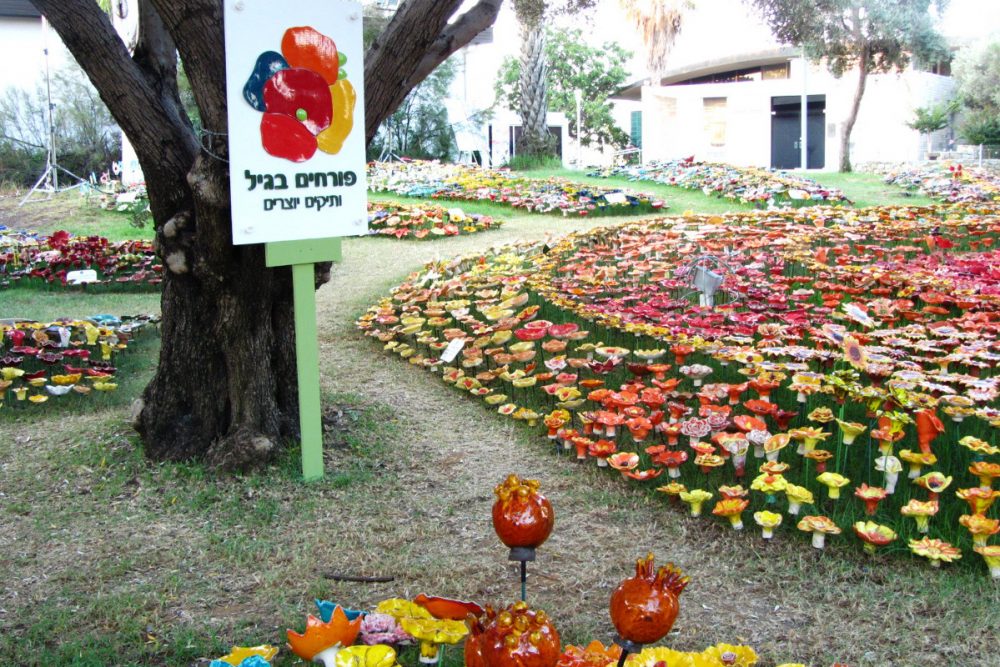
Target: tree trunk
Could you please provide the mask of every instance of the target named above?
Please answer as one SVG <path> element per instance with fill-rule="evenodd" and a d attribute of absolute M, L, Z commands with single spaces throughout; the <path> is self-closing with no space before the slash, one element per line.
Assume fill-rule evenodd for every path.
<path fill-rule="evenodd" d="M 521 48 L 519 89 L 521 102 L 522 136 L 516 147 L 517 155 L 530 156 L 539 156 L 551 153 L 551 141 L 547 124 L 547 88 L 546 84 L 547 62 L 545 51 L 545 30 L 541 20 L 529 23 L 522 22 L 521 27 L 522 44 Z"/>
<path fill-rule="evenodd" d="M 132 57 L 94 0 L 33 0 L 79 63 L 136 149 L 146 180 L 155 226 L 155 245 L 165 267 L 162 300 L 162 343 L 157 371 L 132 412 L 147 455 L 156 460 L 200 459 L 225 469 L 243 470 L 268 462 L 299 429 L 291 278 L 289 268 L 266 269 L 262 245 L 232 245 L 228 173 L 227 118 L 221 0 L 139 0 L 141 35 Z M 366 132 L 390 115 L 418 80 L 494 21 L 501 0 L 482 0 L 450 26 L 447 22 L 462 0 L 413 0 L 404 3 L 386 31 L 388 49 L 374 45 L 366 55 Z M 176 66 L 178 53 L 190 80 L 205 131 L 203 138 L 195 134 L 177 95 Z M 317 266 L 317 287 L 328 279 L 329 264 Z"/>
<path fill-rule="evenodd" d="M 862 98 L 865 91 L 868 72 L 868 54 L 866 48 L 859 59 L 859 73 L 857 86 L 850 110 L 844 125 L 841 141 L 841 149 L 839 171 L 843 173 L 848 173 L 852 171 L 850 156 L 850 139 L 858 114 Z"/>

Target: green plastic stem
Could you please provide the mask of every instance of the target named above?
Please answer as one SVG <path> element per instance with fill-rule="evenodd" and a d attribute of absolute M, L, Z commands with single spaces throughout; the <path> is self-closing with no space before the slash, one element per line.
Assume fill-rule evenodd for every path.
<path fill-rule="evenodd" d="M 315 298 L 314 263 L 342 260 L 340 238 L 326 238 L 294 241 L 273 242 L 265 244 L 265 262 L 267 267 L 292 266 L 294 317 L 301 443 L 302 471 L 304 480 L 310 481 L 322 478 L 324 473 L 322 440 L 318 342 L 317 332 Z"/>
<path fill-rule="evenodd" d="M 314 272 L 314 264 L 296 264 L 292 266 L 295 333 L 301 443 L 302 470 L 303 478 L 307 481 L 319 479 L 323 476 L 323 458 L 319 380 L 319 361 L 316 318 Z"/>

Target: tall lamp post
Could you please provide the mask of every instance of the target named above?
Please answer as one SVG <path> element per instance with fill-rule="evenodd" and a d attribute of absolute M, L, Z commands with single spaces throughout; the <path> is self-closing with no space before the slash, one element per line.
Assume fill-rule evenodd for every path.
<path fill-rule="evenodd" d="M 808 98 L 807 79 L 808 61 L 806 57 L 805 47 L 803 45 L 802 50 L 802 90 L 801 94 L 800 129 L 801 136 L 800 145 L 800 168 L 805 171 L 808 167 Z"/>
<path fill-rule="evenodd" d="M 582 167 L 581 159 L 582 151 L 581 107 L 582 101 L 582 89 L 575 89 L 574 92 L 576 107 L 576 165 L 577 169 L 581 169 Z"/>

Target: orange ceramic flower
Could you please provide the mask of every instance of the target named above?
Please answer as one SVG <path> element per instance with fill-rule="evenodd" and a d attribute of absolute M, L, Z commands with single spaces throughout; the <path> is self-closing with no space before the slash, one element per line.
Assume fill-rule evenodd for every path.
<path fill-rule="evenodd" d="M 918 441 L 921 452 L 927 454 L 931 453 L 931 444 L 934 439 L 944 431 L 944 426 L 933 409 L 927 409 L 916 412 L 915 418 L 918 436 Z"/>
<path fill-rule="evenodd" d="M 951 562 L 962 557 L 961 550 L 942 540 L 925 537 L 920 540 L 909 540 L 909 546 L 910 550 L 917 555 L 922 556 L 929 559 L 933 567 L 940 567 L 941 562 Z"/>
<path fill-rule="evenodd" d="M 749 504 L 749 500 L 736 497 L 728 497 L 717 502 L 713 510 L 713 514 L 727 518 L 734 529 L 741 530 L 743 526 L 741 514 Z"/>
<path fill-rule="evenodd" d="M 636 575 L 623 581 L 611 595 L 610 611 L 613 624 L 621 637 L 626 640 L 642 644 L 656 642 L 669 632 L 679 612 L 678 598 L 689 581 L 673 563 L 654 571 L 654 558 L 651 552 L 647 557 L 636 561 Z"/>
<path fill-rule="evenodd" d="M 1000 496 L 1000 492 L 992 489 L 985 489 L 981 487 L 971 487 L 973 488 L 959 489 L 956 493 L 957 497 L 969 503 L 972 514 L 984 514 L 991 506 L 996 498 Z"/>
<path fill-rule="evenodd" d="M 866 512 L 869 516 L 874 514 L 879 503 L 888 495 L 886 489 L 879 487 L 871 487 L 863 483 L 855 489 L 855 496 L 859 498 L 865 503 L 866 508 Z"/>
<path fill-rule="evenodd" d="M 418 594 L 412 601 L 428 610 L 435 618 L 451 620 L 465 620 L 469 615 L 478 616 L 484 612 L 483 608 L 475 603 L 446 598 L 428 596 L 424 594 Z"/>
<path fill-rule="evenodd" d="M 593 640 L 584 648 L 568 645 L 559 658 L 556 667 L 606 667 L 610 664 L 618 661 L 621 654 L 621 647 L 615 644 L 606 647 L 599 641 Z"/>
<path fill-rule="evenodd" d="M 498 536 L 507 547 L 535 548 L 541 545 L 550 534 L 554 524 L 554 513 L 550 502 L 538 490 L 540 486 L 538 480 L 522 480 L 511 474 L 504 482 L 496 487 L 495 492 L 497 499 L 492 509 L 493 525 Z"/>
<path fill-rule="evenodd" d="M 959 523 L 967 529 L 973 537 L 974 544 L 977 546 L 985 546 L 989 537 L 1000 532 L 1000 520 L 991 518 L 978 514 L 971 515 L 962 515 L 959 519 Z"/>
<path fill-rule="evenodd" d="M 974 475 L 980 478 L 980 488 L 988 489 L 992 487 L 992 479 L 1000 477 L 1000 464 L 984 461 L 977 461 L 970 465 L 969 472 Z"/>
<path fill-rule="evenodd" d="M 348 646 L 353 643 L 360 629 L 362 619 L 360 616 L 353 621 L 348 620 L 343 608 L 336 606 L 330 621 L 326 624 L 320 619 L 312 615 L 308 615 L 305 633 L 301 634 L 291 630 L 287 630 L 287 640 L 292 651 L 305 661 L 311 661 L 314 656 L 326 649 L 337 645 Z"/>
<path fill-rule="evenodd" d="M 875 523 L 871 521 L 863 522 L 859 521 L 853 525 L 854 533 L 865 543 L 864 547 L 867 552 L 874 554 L 877 547 L 885 546 L 897 538 L 897 533 L 888 526 Z"/>

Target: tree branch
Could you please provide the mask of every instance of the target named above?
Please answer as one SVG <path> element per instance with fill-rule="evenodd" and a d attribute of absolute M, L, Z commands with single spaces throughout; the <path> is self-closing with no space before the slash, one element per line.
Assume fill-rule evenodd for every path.
<path fill-rule="evenodd" d="M 503 0 L 481 0 L 452 26 L 448 27 L 448 20 L 461 6 L 462 0 L 408 0 L 402 4 L 386 28 L 372 44 L 365 55 L 365 78 L 366 143 L 370 143 L 382 121 L 396 109 L 411 89 L 421 81 L 453 52 L 468 43 L 478 32 L 492 24 Z M 426 57 L 429 50 L 435 55 Z"/>
<path fill-rule="evenodd" d="M 227 130 L 227 110 L 225 76 L 225 60 L 223 26 L 223 10 L 221 0 L 187 0 L 181 3 L 174 0 L 147 0 L 155 6 L 166 28 L 178 46 L 181 60 L 188 75 L 204 127 L 222 136 Z M 225 156 L 227 149 L 225 140 L 213 142 L 213 152 Z"/>
<path fill-rule="evenodd" d="M 503 0 L 481 0 L 478 4 L 460 16 L 458 20 L 448 26 L 436 40 L 408 81 L 409 87 L 414 87 L 424 80 L 430 73 L 453 53 L 467 44 L 479 34 L 494 23 L 501 7 Z"/>
<path fill-rule="evenodd" d="M 133 59 L 158 91 L 166 112 L 176 117 L 177 123 L 191 129 L 191 124 L 181 102 L 177 81 L 177 49 L 174 41 L 166 30 L 161 17 L 148 0 L 140 0 L 138 7 L 139 17 L 139 29 L 137 42 L 133 55 Z M 191 139 L 193 146 L 197 141 L 192 132 Z"/>

